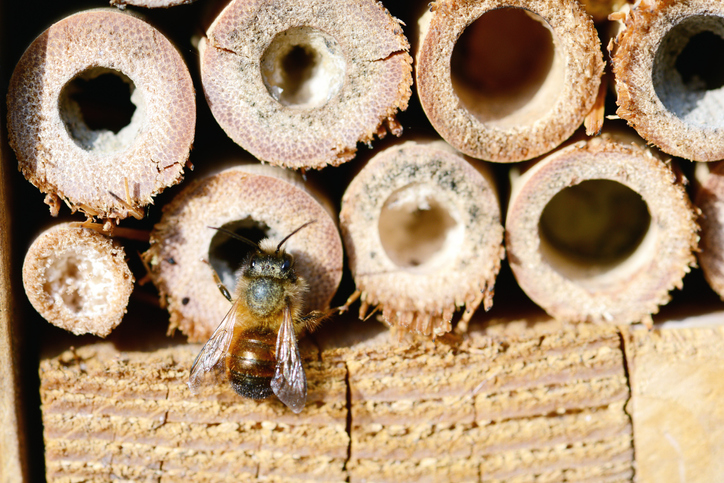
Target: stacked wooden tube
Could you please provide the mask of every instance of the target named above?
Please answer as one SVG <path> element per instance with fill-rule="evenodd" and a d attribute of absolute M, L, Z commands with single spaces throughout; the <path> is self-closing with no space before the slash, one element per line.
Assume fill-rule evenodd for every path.
<path fill-rule="evenodd" d="M 416 87 L 422 109 L 441 138 L 407 136 L 365 157 L 341 199 L 326 201 L 302 176 L 267 166 L 245 164 L 191 180 L 166 204 L 143 258 L 176 327 L 192 342 L 204 342 L 230 307 L 215 284 L 208 261 L 231 289 L 235 279 L 231 244 L 209 226 L 223 227 L 254 239 L 279 239 L 307 221 L 315 222 L 287 242 L 311 288 L 305 308 L 328 308 L 343 273 L 342 241 L 365 314 L 378 309 L 378 318 L 397 330 L 425 336 L 403 342 L 379 327 L 343 318 L 301 344 L 310 383 L 309 404 L 300 416 L 293 415 L 276 399 L 260 402 L 239 399 L 226 385 L 187 392 L 188 370 L 201 345 L 154 340 L 147 351 L 123 351 L 124 343 L 78 343 L 75 350 L 45 353 L 40 367 L 47 479 L 229 479 L 418 481 L 423 478 L 462 481 L 528 479 L 606 481 L 631 479 L 635 468 L 630 398 L 645 393 L 645 380 L 632 380 L 635 351 L 651 356 L 644 337 L 620 326 L 651 320 L 693 265 L 698 240 L 696 210 L 687 197 L 684 176 L 664 153 L 705 161 L 716 160 L 719 129 L 713 107 L 721 92 L 703 72 L 680 70 L 677 59 L 692 45 L 720 36 L 720 13 L 702 5 L 643 2 L 628 13 L 613 13 L 625 27 L 611 44 L 619 112 L 644 139 L 604 127 L 604 134 L 589 138 L 573 134 L 593 112 L 600 123 L 605 90 L 601 49 L 594 23 L 577 2 L 508 0 L 437 1 L 421 19 L 416 58 Z M 391 133 L 398 136 L 411 93 L 411 59 L 401 24 L 378 2 L 266 1 L 230 1 L 199 42 L 200 89 L 222 133 L 263 162 L 296 169 L 333 168 L 354 158 L 359 145 Z M 90 71 L 81 64 L 58 74 L 54 91 L 23 106 L 24 75 L 12 81 L 8 130 L 24 174 L 45 193 L 54 213 L 61 202 L 110 224 L 143 211 L 161 190 L 179 181 L 194 130 L 164 131 L 178 152 L 146 142 L 143 154 L 152 167 L 111 169 L 67 168 L 57 177 L 51 170 L 74 152 L 114 167 L 155 120 L 195 120 L 185 90 L 166 97 L 185 100 L 162 112 L 148 107 L 161 87 L 148 87 L 135 71 L 115 63 Z M 99 133 L 70 115 L 77 110 L 64 86 L 74 77 L 90 80 L 108 72 L 135 87 L 136 118 L 118 133 Z M 717 164 L 698 184 L 697 202 L 703 211 L 700 262 L 713 287 L 722 236 L 715 231 L 722 197 L 717 194 Z M 521 289 L 548 314 L 509 315 L 510 307 L 497 307 L 493 321 L 477 307 L 491 308 L 497 275 L 506 256 Z M 80 196 L 63 181 L 92 177 L 91 197 Z M 93 11 L 67 19 L 106 18 L 139 19 L 121 13 Z M 327 169 L 309 178 L 337 185 L 343 175 Z M 220 166 L 221 157 L 207 151 L 190 160 Z M 647 66 L 654 75 L 651 90 L 638 83 Z M 640 33 L 659 25 L 672 25 L 642 41 Z M 56 143 L 72 150 L 58 158 L 50 158 Z M 158 1 L 118 1 L 113 4 L 157 6 Z M 502 182 L 504 170 L 512 174 L 510 199 Z M 54 118 L 52 135 L 37 121 Z M 33 48 L 20 67 L 35 66 Z M 340 200 L 339 231 L 332 208 Z M 103 238 L 121 260 L 117 244 Z M 36 274 L 35 288 L 48 285 Z M 489 163 L 524 163 L 502 168 Z M 43 39 L 55 40 L 52 27 Z"/>

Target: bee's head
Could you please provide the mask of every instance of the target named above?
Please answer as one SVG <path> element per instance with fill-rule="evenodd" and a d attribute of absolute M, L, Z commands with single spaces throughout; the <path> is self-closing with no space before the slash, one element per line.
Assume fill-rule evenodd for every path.
<path fill-rule="evenodd" d="M 245 276 L 250 278 L 267 277 L 295 281 L 296 277 L 294 269 L 294 260 L 293 256 L 283 251 L 278 252 L 265 250 L 267 240 L 263 240 L 260 245 L 260 250 L 253 252 L 250 256 L 244 272 Z"/>

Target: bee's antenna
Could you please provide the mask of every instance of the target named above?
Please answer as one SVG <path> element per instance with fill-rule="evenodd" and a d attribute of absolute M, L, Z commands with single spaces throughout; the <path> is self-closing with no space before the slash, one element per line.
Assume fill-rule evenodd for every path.
<path fill-rule="evenodd" d="M 279 251 L 280 251 L 282 246 L 288 239 L 301 230 L 311 224 L 316 222 L 316 220 L 312 220 L 305 223 L 299 227 L 297 228 L 284 238 L 278 245 L 276 249 L 275 255 L 278 255 Z"/>
<path fill-rule="evenodd" d="M 218 231 L 223 233 L 232 238 L 236 239 L 245 243 L 253 247 L 257 250 L 260 250 L 258 244 L 254 242 L 249 239 L 238 234 L 224 228 L 208 226 L 210 228 Z"/>

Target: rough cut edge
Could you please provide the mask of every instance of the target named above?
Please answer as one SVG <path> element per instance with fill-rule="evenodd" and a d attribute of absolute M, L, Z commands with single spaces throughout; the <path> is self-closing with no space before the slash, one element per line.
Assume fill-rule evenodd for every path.
<path fill-rule="evenodd" d="M 122 13 L 115 9 L 107 8 L 80 12 L 59 21 L 42 33 L 30 46 L 17 64 L 10 80 L 7 97 L 8 139 L 18 158 L 18 168 L 28 180 L 46 195 L 45 201 L 53 216 L 57 215 L 62 200 L 73 212 L 80 211 L 93 218 L 120 220 L 152 202 L 153 197 L 169 186 L 180 183 L 193 140 L 195 128 L 195 93 L 189 72 L 180 55 L 171 43 L 155 29 L 134 15 Z M 70 136 L 59 113 L 59 96 L 64 85 L 83 72 L 98 67 L 120 71 L 134 82 L 137 91 L 142 92 L 146 113 L 144 119 L 133 119 L 128 127 L 135 125 L 139 130 L 129 147 L 107 154 L 99 154 L 84 150 Z M 107 52 L 123 48 L 123 36 L 108 46 L 109 39 L 98 24 L 119 35 L 137 35 L 137 42 L 126 52 Z M 85 44 L 73 45 L 79 41 L 71 32 L 85 32 L 90 28 L 97 39 L 83 38 Z M 96 40 L 103 43 L 96 51 L 82 53 Z M 162 74 L 154 73 L 156 66 L 153 62 L 165 62 Z M 130 208 L 126 202 L 125 180 L 129 183 Z M 148 61 L 149 50 L 157 57 Z"/>
<path fill-rule="evenodd" d="M 619 11 L 629 0 L 578 0 L 582 5 L 586 11 L 592 18 L 593 22 L 605 22 L 610 14 Z"/>
<path fill-rule="evenodd" d="M 386 323 L 398 329 L 435 337 L 450 332 L 455 311 L 464 308 L 458 327 L 463 331 L 480 304 L 487 310 L 492 306 L 493 288 L 505 253 L 496 186 L 487 168 L 481 165 L 470 166 L 463 156 L 442 141 L 426 142 L 409 141 L 379 152 L 352 181 L 343 196 L 340 222 L 350 267 L 361 295 L 360 317 L 364 317 L 370 307 L 378 307 Z M 448 196 L 458 216 L 465 217 L 472 208 L 478 209 L 476 217 L 457 221 L 467 227 L 456 253 L 449 255 L 444 268 L 437 265 L 423 273 L 399 267 L 388 258 L 377 234 L 381 209 L 388 198 L 397 190 L 429 182 L 444 196 Z M 435 279 L 443 279 L 460 289 L 453 292 L 435 286 Z M 420 295 L 420 286 L 428 287 L 424 299 Z M 454 190 L 447 189 L 446 183 L 457 185 Z M 434 163 L 439 164 L 437 168 L 425 167 Z M 477 205 L 470 200 L 484 199 Z M 453 274 L 461 279 L 451 280 Z M 477 264 L 480 268 L 470 269 Z"/>
<path fill-rule="evenodd" d="M 231 168 L 187 185 L 171 202 L 164 206 L 162 218 L 151 233 L 150 248 L 143 256 L 149 265 L 151 277 L 159 291 L 162 305 L 166 306 L 170 314 L 169 332 L 179 328 L 192 341 L 206 341 L 229 309 L 229 302 L 222 296 L 213 280 L 210 268 L 202 261 L 208 259 L 208 247 L 215 233 L 209 226 L 221 226 L 234 221 L 250 218 L 269 227 L 269 234 L 280 240 L 294 229 L 311 220 L 317 221 L 289 240 L 285 246 L 295 257 L 298 274 L 304 278 L 309 287 L 305 302 L 305 310 L 322 310 L 327 308 L 341 280 L 343 264 L 343 249 L 336 222 L 323 203 L 306 191 L 299 182 L 291 182 L 288 177 L 293 174 L 270 166 L 251 165 Z"/>
<path fill-rule="evenodd" d="M 432 10 L 420 19 L 419 49 L 416 58 L 416 81 L 418 96 L 428 118 L 440 135 L 455 148 L 472 157 L 495 162 L 515 162 L 535 158 L 553 149 L 572 135 L 592 108 L 597 96 L 604 65 L 599 39 L 592 21 L 577 1 L 566 1 L 562 4 L 556 1 L 532 2 L 525 0 L 485 0 L 481 2 L 442 0 L 431 4 Z M 509 129 L 490 127 L 478 120 L 463 107 L 452 86 L 450 71 L 450 59 L 456 41 L 466 26 L 467 18 L 473 15 L 477 18 L 490 10 L 509 7 L 521 8 L 539 16 L 547 22 L 556 41 L 556 50 L 565 49 L 565 84 L 556 104 L 546 115 L 527 125 L 519 125 Z"/>
<path fill-rule="evenodd" d="M 653 59 L 662 40 L 674 25 L 684 18 L 701 13 L 724 15 L 724 9 L 718 3 L 707 0 L 693 0 L 682 2 L 671 0 L 643 0 L 630 9 L 625 4 L 620 13 L 612 16 L 620 25 L 615 41 L 609 44 L 608 48 L 615 77 L 618 109 L 616 114 L 627 121 L 645 140 L 668 154 L 696 161 L 717 161 L 724 158 L 724 129 L 720 128 L 714 131 L 699 129 L 685 123 L 668 110 L 659 99 L 652 84 Z"/>
<path fill-rule="evenodd" d="M 51 324 L 77 335 L 89 333 L 104 338 L 122 321 L 134 283 L 134 278 L 126 263 L 124 249 L 111 239 L 93 230 L 82 228 L 70 223 L 62 223 L 43 232 L 34 241 L 27 252 L 23 266 L 23 283 L 27 297 L 35 309 Z M 106 274 L 113 278 L 113 288 L 107 292 L 106 303 L 107 309 L 102 316 L 84 314 L 83 310 L 76 312 L 62 305 L 58 306 L 47 295 L 45 285 L 48 281 L 45 273 L 55 257 L 75 249 L 95 252 L 98 258 L 93 268 L 97 268 L 98 264 L 103 263 Z"/>
<path fill-rule="evenodd" d="M 297 19 L 292 13 L 280 18 L 266 18 L 267 12 L 258 13 L 268 6 L 261 2 L 232 1 L 214 21 L 199 45 L 200 62 L 205 95 L 217 121 L 230 138 L 263 162 L 294 169 L 320 169 L 326 166 L 337 166 L 355 158 L 358 143 L 370 144 L 375 137 L 382 138 L 389 132 L 396 136 L 401 136 L 402 128 L 396 119 L 397 112 L 406 110 L 411 95 L 412 77 L 412 58 L 409 54 L 409 43 L 405 37 L 399 20 L 391 16 L 381 3 L 367 0 L 357 3 L 346 1 L 317 6 L 326 12 L 324 16 L 314 15 L 310 21 Z M 358 75 L 377 75 L 381 78 L 371 86 L 358 85 L 347 75 L 343 88 L 323 106 L 308 110 L 282 106 L 267 91 L 260 78 L 243 79 L 238 72 L 258 72 L 262 50 L 250 40 L 260 36 L 268 42 L 278 33 L 299 25 L 319 28 L 335 38 L 343 50 L 347 62 L 356 59 L 357 65 L 347 67 L 347 72 L 354 72 Z M 354 28 L 355 35 L 363 35 L 367 42 L 353 37 L 350 24 L 356 17 L 344 15 L 351 8 L 356 8 L 367 24 Z M 292 12 L 310 2 L 290 0 L 283 3 Z M 254 14 L 253 32 L 240 35 L 238 30 L 248 23 Z M 353 102 L 362 87 L 366 90 L 362 103 Z M 293 139 L 293 133 L 311 131 L 302 139 Z M 249 99 L 238 99 L 238 93 L 251 91 Z M 375 33 L 362 31 L 373 23 Z M 343 16 L 337 21 L 326 19 L 330 16 Z M 243 69 L 238 64 L 243 57 Z"/>
<path fill-rule="evenodd" d="M 166 8 L 193 3 L 197 0 L 110 0 L 110 5 L 123 9 L 127 6 L 134 6 L 148 8 Z"/>
<path fill-rule="evenodd" d="M 696 266 L 695 252 L 699 239 L 695 208 L 690 201 L 683 186 L 686 182 L 682 174 L 663 161 L 655 152 L 625 138 L 604 134 L 587 142 L 582 141 L 563 147 L 540 161 L 514 182 L 506 222 L 506 244 L 512 270 L 519 284 L 529 297 L 551 315 L 562 320 L 611 324 L 652 323 L 651 316 L 671 299 L 670 290 L 681 289 L 684 275 Z M 651 225 L 661 229 L 668 228 L 667 238 L 680 238 L 676 251 L 672 252 L 657 239 L 648 259 L 630 279 L 622 281 L 606 291 L 593 292 L 562 276 L 543 260 L 539 249 L 540 241 L 537 228 L 543 208 L 558 191 L 589 179 L 609 179 L 624 184 L 641 195 L 651 215 Z M 581 156 L 599 156 L 599 167 L 589 167 L 590 175 L 578 175 L 569 182 L 566 170 L 583 166 L 581 162 L 574 164 L 574 158 Z M 632 179 L 645 168 L 649 171 L 645 181 L 659 186 L 648 186 L 648 195 L 631 186 Z M 628 167 L 612 172 L 611 160 L 603 156 L 619 156 L 630 158 Z M 669 265 L 665 273 L 650 274 L 649 270 L 656 259 L 669 260 Z M 640 298 L 631 299 L 635 286 L 632 281 L 642 278 L 646 288 L 640 291 Z M 629 298 L 627 307 L 621 305 L 621 298 Z M 535 201 L 526 205 L 522 200 L 531 198 Z M 558 160 L 567 162 L 560 168 Z M 658 207 L 659 215 L 651 209 Z"/>

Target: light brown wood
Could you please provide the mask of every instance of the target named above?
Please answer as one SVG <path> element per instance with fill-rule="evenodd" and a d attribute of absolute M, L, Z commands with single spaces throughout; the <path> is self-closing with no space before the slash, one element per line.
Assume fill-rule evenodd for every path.
<path fill-rule="evenodd" d="M 514 162 L 534 158 L 549 151 L 571 136 L 592 108 L 598 92 L 603 65 L 600 43 L 592 21 L 578 2 L 551 0 L 533 2 L 526 0 L 441 0 L 431 4 L 431 9 L 420 20 L 420 36 L 416 62 L 416 83 L 418 96 L 428 118 L 439 134 L 455 148 L 472 157 L 499 162 Z"/>
<path fill-rule="evenodd" d="M 538 162 L 514 180 L 506 222 L 506 247 L 512 270 L 519 284 L 530 298 L 552 315 L 565 320 L 623 324 L 641 322 L 651 324 L 651 315 L 670 299 L 669 291 L 681 287 L 683 277 L 695 263 L 694 251 L 698 241 L 695 211 L 684 190 L 682 178 L 653 151 L 632 142 L 632 138 L 605 134 L 586 141 L 579 141 L 558 150 Z"/>
<path fill-rule="evenodd" d="M 620 10 L 624 5 L 628 3 L 628 0 L 578 0 L 582 5 L 588 14 L 590 15 L 594 22 L 605 22 L 608 18 L 609 15 Z"/>
<path fill-rule="evenodd" d="M 724 99 L 724 94 L 719 80 L 709 66 L 719 64 L 712 55 L 722 49 L 717 45 L 724 34 L 724 4 L 707 0 L 694 0 L 685 2 L 646 0 L 641 2 L 620 21 L 622 28 L 613 46 L 613 71 L 615 75 L 618 107 L 617 114 L 628 121 L 644 139 L 670 154 L 697 161 L 716 161 L 724 158 L 724 116 L 720 107 Z"/>
<path fill-rule="evenodd" d="M 179 53 L 163 35 L 140 18 L 109 8 L 76 13 L 54 24 L 32 43 L 17 65 L 10 80 L 8 95 L 8 127 L 9 141 L 17 156 L 20 169 L 28 180 L 45 193 L 52 214 L 56 216 L 62 202 L 93 217 L 123 219 L 150 203 L 155 195 L 180 181 L 194 136 L 195 124 L 195 95 L 190 75 Z M 103 126 L 91 128 L 73 91 L 79 80 L 94 81 L 106 75 L 131 85 L 130 102 L 136 106 L 130 121 L 116 133 Z M 111 91 L 110 97 L 121 95 Z"/>
<path fill-rule="evenodd" d="M 406 109 L 411 94 L 412 70 L 408 44 L 398 20 L 392 17 L 380 3 L 372 0 L 327 2 L 322 0 L 236 1 L 231 2 L 215 20 L 199 45 L 202 80 L 206 97 L 214 116 L 229 137 L 262 161 L 290 168 L 321 168 L 346 162 L 354 157 L 358 143 L 370 143 L 375 136 L 382 137 L 388 131 L 399 136 L 402 127 L 394 120 L 398 111 Z"/>
<path fill-rule="evenodd" d="M 465 326 L 481 302 L 487 310 L 492 305 L 493 289 L 504 253 L 499 199 L 492 173 L 483 163 L 468 159 L 441 140 L 421 140 L 397 144 L 377 153 L 350 183 L 343 197 L 340 222 L 350 267 L 362 300 L 361 317 L 368 307 L 378 307 L 387 323 L 404 331 L 409 330 L 421 334 L 438 336 L 450 331 L 455 310 L 464 309 L 461 325 Z"/>
<path fill-rule="evenodd" d="M 566 326 L 541 316 L 515 321 L 496 321 L 486 329 L 475 328 L 463 340 L 400 342 L 379 324 L 338 320 L 314 334 L 316 344 L 302 343 L 310 388 L 307 408 L 296 416 L 275 399 L 261 402 L 239 399 L 227 385 L 212 387 L 193 397 L 185 385 L 189 367 L 200 346 L 184 344 L 144 351 L 120 351 L 111 343 L 95 343 L 43 357 L 40 370 L 48 479 L 75 477 L 107 480 L 114 477 L 204 481 L 243 481 L 259 478 L 322 481 L 412 481 L 444 479 L 452 481 L 499 481 L 537 476 L 557 480 L 605 482 L 631 479 L 633 470 L 631 422 L 623 407 L 629 397 L 620 335 L 614 327 Z"/>
<path fill-rule="evenodd" d="M 234 167 L 191 183 L 164 207 L 164 215 L 151 234 L 151 246 L 144 256 L 150 269 L 150 275 L 159 290 L 162 302 L 171 313 L 170 330 L 178 328 L 193 341 L 206 341 L 231 307 L 215 284 L 211 267 L 205 261 L 213 265 L 231 294 L 235 285 L 235 266 L 229 251 L 238 256 L 247 253 L 248 248 L 243 242 L 231 239 L 226 249 L 222 248 L 227 237 L 209 227 L 220 227 L 234 231 L 257 230 L 266 237 L 279 241 L 307 222 L 315 221 L 285 242 L 286 251 L 294 256 L 296 271 L 308 284 L 309 290 L 305 297 L 305 311 L 326 309 L 336 291 L 342 276 L 343 249 L 335 218 L 319 195 L 308 188 L 295 173 L 266 165 L 253 164 Z"/>
<path fill-rule="evenodd" d="M 631 400 L 628 407 L 633 421 L 636 459 L 636 482 L 711 482 L 724 480 L 724 382 L 724 357 L 721 350 L 724 345 L 724 312 L 718 311 L 703 316 L 657 325 L 653 331 L 631 330 L 626 332 L 626 350 L 631 386 Z"/>
<path fill-rule="evenodd" d="M 32 243 L 25 256 L 23 267 L 23 284 L 26 296 L 37 311 L 52 324 L 78 335 L 89 333 L 102 337 L 106 336 L 122 322 L 134 284 L 134 278 L 125 260 L 126 255 L 123 247 L 108 237 L 94 230 L 77 226 L 73 223 L 60 223 L 42 232 Z"/>

